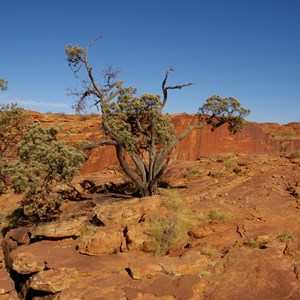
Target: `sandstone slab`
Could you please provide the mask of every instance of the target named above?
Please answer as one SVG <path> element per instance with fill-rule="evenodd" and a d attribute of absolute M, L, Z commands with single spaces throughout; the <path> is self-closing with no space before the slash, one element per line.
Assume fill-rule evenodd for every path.
<path fill-rule="evenodd" d="M 81 254 L 93 255 L 114 254 L 119 253 L 123 239 L 123 230 L 117 227 L 98 227 L 95 232 L 90 235 L 82 235 L 79 240 L 78 244 L 77 249 Z"/>
<path fill-rule="evenodd" d="M 55 221 L 54 222 L 43 224 L 38 225 L 31 230 L 31 234 L 34 236 L 40 237 L 55 238 L 62 238 L 75 236 L 79 236 L 80 235 L 80 231 L 82 228 L 84 224 L 88 219 L 88 216 L 83 216 L 72 219 Z"/>
<path fill-rule="evenodd" d="M 34 290 L 42 291 L 52 293 L 56 293 L 68 288 L 77 280 L 79 276 L 79 272 L 75 269 L 67 268 L 60 268 L 56 269 L 52 269 L 39 272 L 31 278 L 30 288 Z"/>

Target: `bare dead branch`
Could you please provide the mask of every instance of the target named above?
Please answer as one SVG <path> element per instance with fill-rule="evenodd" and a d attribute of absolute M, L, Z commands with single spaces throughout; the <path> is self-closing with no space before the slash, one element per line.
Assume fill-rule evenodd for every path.
<path fill-rule="evenodd" d="M 172 66 L 169 66 L 166 72 L 166 74 L 162 83 L 163 99 L 163 101 L 161 107 L 160 113 L 162 113 L 162 111 L 167 101 L 168 94 L 168 90 L 171 89 L 181 89 L 181 88 L 193 85 L 193 83 L 189 83 L 181 85 L 171 86 L 166 86 L 166 83 L 170 72 L 174 70 Z"/>

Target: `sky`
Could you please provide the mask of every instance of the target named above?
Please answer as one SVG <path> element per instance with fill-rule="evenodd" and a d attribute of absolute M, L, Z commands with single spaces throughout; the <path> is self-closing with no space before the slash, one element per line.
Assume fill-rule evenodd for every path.
<path fill-rule="evenodd" d="M 8 90 L 0 93 L 0 103 L 18 102 L 19 106 L 35 111 L 74 114 L 72 106 L 77 98 L 70 95 L 70 89 L 80 89 L 81 85 L 80 79 L 76 78 L 68 66 L 64 50 L 67 43 L 84 47 L 99 34 L 103 37 L 92 46 L 89 55 L 89 60 L 97 77 L 101 82 L 103 69 L 110 64 L 122 71 L 118 77 L 124 81 L 124 86 L 135 86 L 138 90 L 138 95 L 146 93 L 161 94 L 161 84 L 168 66 L 172 65 L 175 71 L 170 74 L 168 84 L 174 85 L 192 82 L 192 86 L 179 90 L 170 90 L 168 102 L 165 108 L 165 113 L 197 113 L 198 109 L 208 97 L 215 94 L 225 97 L 233 96 L 239 100 L 243 106 L 252 110 L 247 120 L 258 122 L 274 122 L 283 124 L 300 121 L 300 0 L 109 0 L 0 0 L 0 77 L 9 81 Z"/>

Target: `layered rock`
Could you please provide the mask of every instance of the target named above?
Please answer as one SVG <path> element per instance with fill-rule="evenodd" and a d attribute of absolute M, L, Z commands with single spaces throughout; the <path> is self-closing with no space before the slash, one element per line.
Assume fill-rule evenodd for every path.
<path fill-rule="evenodd" d="M 285 125 L 281 125 L 274 123 L 259 123 L 249 122 L 243 131 L 235 135 L 230 135 L 225 124 L 212 132 L 210 127 L 208 126 L 201 130 L 194 130 L 181 141 L 173 153 L 173 159 L 184 160 L 196 160 L 203 156 L 212 154 L 229 153 L 288 153 L 292 151 L 300 149 L 300 128 L 299 123 L 292 123 Z M 39 121 L 45 126 L 60 126 L 62 129 L 60 137 L 70 143 L 77 143 L 83 140 L 98 141 L 102 137 L 99 129 L 101 116 L 99 115 L 84 116 L 46 114 L 46 115 L 32 112 L 32 118 Z M 82 169 L 82 173 L 86 174 L 91 172 L 95 172 L 114 165 L 118 165 L 114 147 L 108 146 L 93 149 Z M 188 126 L 197 124 L 197 116 L 183 113 L 171 116 L 177 134 L 183 132 Z"/>

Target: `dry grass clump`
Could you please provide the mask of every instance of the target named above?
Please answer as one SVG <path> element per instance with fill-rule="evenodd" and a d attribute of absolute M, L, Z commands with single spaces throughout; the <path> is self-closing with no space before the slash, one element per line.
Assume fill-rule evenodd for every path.
<path fill-rule="evenodd" d="M 219 171 L 211 171 L 208 173 L 208 177 L 209 176 L 216 179 L 220 179 L 222 177 L 223 173 Z"/>
<path fill-rule="evenodd" d="M 205 170 L 201 168 L 195 168 L 197 169 L 192 169 L 187 172 L 184 176 L 187 180 L 194 180 L 196 179 L 201 175 L 205 173 Z"/>
<path fill-rule="evenodd" d="M 184 238 L 191 229 L 195 226 L 194 222 L 185 216 L 180 214 L 176 214 L 172 216 L 162 215 L 156 215 L 152 216 L 149 220 L 149 229 L 147 233 L 151 240 L 151 245 L 152 251 L 154 255 L 161 256 L 166 255 L 171 248 L 177 243 Z"/>
<path fill-rule="evenodd" d="M 294 233 L 290 231 L 286 230 L 288 231 L 285 231 L 279 234 L 276 238 L 281 242 L 288 244 L 288 243 L 293 241 L 294 239 Z"/>
<path fill-rule="evenodd" d="M 184 204 L 181 197 L 175 190 L 167 189 L 162 192 L 162 197 L 161 206 L 165 207 L 170 211 L 183 211 L 185 208 Z"/>
<path fill-rule="evenodd" d="M 171 248 L 181 240 L 185 237 L 187 237 L 187 233 L 195 226 L 198 221 L 196 216 L 185 206 L 181 197 L 175 190 L 168 189 L 162 192 L 162 199 L 161 206 L 167 208 L 168 212 L 167 214 L 158 214 L 154 215 L 149 218 L 149 229 L 147 233 L 149 236 L 151 241 L 152 251 L 154 254 L 159 256 L 166 255 Z"/>
<path fill-rule="evenodd" d="M 234 154 L 229 156 L 228 156 L 224 162 L 224 166 L 228 169 L 233 170 L 236 168 L 237 168 L 238 164 L 236 159 L 236 155 Z"/>
<path fill-rule="evenodd" d="M 211 256 L 221 251 L 215 246 L 206 244 L 206 245 L 203 246 L 200 251 L 202 255 Z"/>
<path fill-rule="evenodd" d="M 247 246 L 254 249 L 256 248 L 257 249 L 263 249 L 267 248 L 267 244 L 269 243 L 269 240 L 261 237 L 259 237 L 255 239 L 251 239 L 250 241 L 246 242 L 246 246 Z"/>
<path fill-rule="evenodd" d="M 288 157 L 290 159 L 296 159 L 300 158 L 300 150 L 295 150 L 297 151 L 293 151 Z"/>
<path fill-rule="evenodd" d="M 232 217 L 232 213 L 228 212 L 226 212 L 222 213 L 215 210 L 211 209 L 209 213 L 208 212 L 208 217 L 209 221 L 217 220 L 218 221 L 222 221 L 222 222 L 230 220 Z"/>

